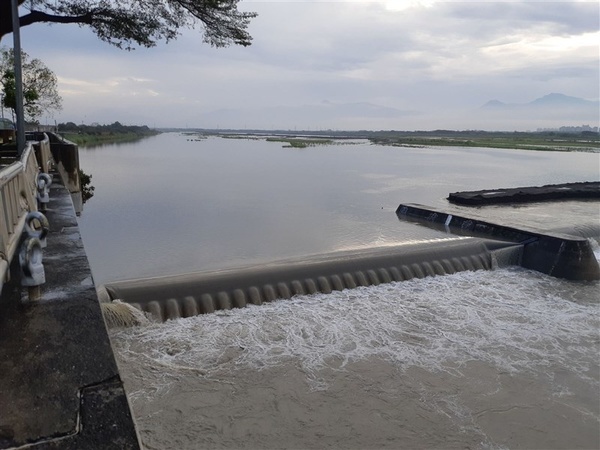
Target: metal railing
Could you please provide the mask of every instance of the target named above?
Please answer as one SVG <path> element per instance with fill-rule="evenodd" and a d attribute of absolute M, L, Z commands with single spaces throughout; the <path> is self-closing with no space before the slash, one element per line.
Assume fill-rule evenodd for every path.
<path fill-rule="evenodd" d="M 27 142 L 24 152 L 18 160 L 9 165 L 0 168 L 0 293 L 4 284 L 8 280 L 10 264 L 17 250 L 22 232 L 24 228 L 27 215 L 30 211 L 37 211 L 36 189 L 39 170 L 34 148 L 31 142 Z"/>

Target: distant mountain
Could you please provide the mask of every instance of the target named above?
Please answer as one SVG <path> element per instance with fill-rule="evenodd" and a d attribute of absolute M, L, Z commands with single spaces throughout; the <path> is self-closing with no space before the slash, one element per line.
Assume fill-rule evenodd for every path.
<path fill-rule="evenodd" d="M 504 103 L 498 100 L 489 101 L 476 110 L 477 119 L 489 123 L 505 123 L 504 127 L 517 129 L 526 126 L 530 129 L 556 127 L 565 125 L 574 126 L 585 124 L 596 126 L 600 123 L 600 102 L 566 95 L 559 93 L 551 93 L 527 103 Z"/>
<path fill-rule="evenodd" d="M 568 96 L 563 94 L 557 93 L 551 93 L 535 100 L 529 103 L 530 105 L 543 106 L 584 106 L 597 107 L 600 103 L 597 101 L 591 101 L 576 97 Z"/>
<path fill-rule="evenodd" d="M 501 102 L 497 100 L 491 100 L 482 106 L 482 108 L 500 108 L 506 106 L 507 104 L 503 102 Z"/>
<path fill-rule="evenodd" d="M 545 108 L 550 107 L 568 107 L 597 108 L 600 106 L 600 102 L 596 101 L 591 101 L 576 97 L 566 95 L 559 93 L 551 93 L 527 103 L 505 103 L 498 100 L 490 100 L 481 107 L 483 109 L 514 108 L 522 108 L 541 107 Z"/>

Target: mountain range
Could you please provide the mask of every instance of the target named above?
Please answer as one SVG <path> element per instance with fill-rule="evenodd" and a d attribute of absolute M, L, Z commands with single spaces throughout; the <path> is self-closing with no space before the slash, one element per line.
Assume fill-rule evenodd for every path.
<path fill-rule="evenodd" d="M 587 100 L 582 98 L 570 96 L 560 93 L 552 93 L 526 103 L 505 103 L 498 100 L 492 100 L 483 105 L 476 111 L 481 122 L 490 124 L 494 123 L 496 128 L 505 129 L 515 128 L 513 129 L 526 128 L 531 129 L 552 127 L 585 125 L 598 126 L 600 119 L 600 102 Z"/>
<path fill-rule="evenodd" d="M 597 112 L 600 106 L 600 102 L 596 101 L 592 101 L 559 93 L 551 93 L 527 103 L 505 103 L 498 100 L 490 100 L 480 108 L 485 109 L 503 109 L 526 108 L 557 108 L 561 107 L 568 108 L 595 108 Z"/>
<path fill-rule="evenodd" d="M 600 120 L 600 103 L 559 93 L 552 93 L 526 103 L 507 103 L 497 100 L 492 100 L 477 108 L 469 110 L 460 108 L 440 110 L 425 111 L 393 108 L 366 102 L 340 103 L 325 101 L 315 104 L 308 104 L 296 106 L 278 106 L 258 108 L 223 109 L 215 110 L 198 115 L 199 123 L 206 128 L 289 129 L 307 130 L 316 129 L 428 129 L 445 128 L 454 129 L 475 128 L 499 130 L 521 130 L 573 125 L 589 124 L 597 127 Z"/>

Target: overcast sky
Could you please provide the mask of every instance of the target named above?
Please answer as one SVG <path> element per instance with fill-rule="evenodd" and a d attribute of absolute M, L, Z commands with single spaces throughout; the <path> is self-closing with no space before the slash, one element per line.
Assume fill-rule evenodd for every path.
<path fill-rule="evenodd" d="M 386 2 L 353 1 L 303 2 L 273 1 L 268 2 L 242 1 L 239 8 L 260 14 L 250 24 L 253 46 L 216 49 L 202 42 L 201 29 L 185 30 L 177 41 L 131 52 L 120 50 L 98 40 L 90 30 L 73 25 L 33 25 L 22 29 L 22 47 L 30 56 L 41 58 L 57 75 L 65 109 L 41 121 L 141 124 L 160 127 L 328 129 L 488 129 L 521 130 L 546 126 L 598 124 L 598 111 L 590 117 L 564 114 L 545 119 L 509 112 L 488 116 L 479 108 L 493 98 L 506 103 L 527 103 L 554 92 L 594 101 L 599 100 L 599 3 L 534 1 L 472 2 L 391 0 Z M 12 46 L 12 34 L 2 40 L 4 46 Z"/>

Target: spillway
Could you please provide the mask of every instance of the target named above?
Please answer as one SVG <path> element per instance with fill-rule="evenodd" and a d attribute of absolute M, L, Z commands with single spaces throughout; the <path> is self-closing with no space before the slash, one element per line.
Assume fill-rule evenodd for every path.
<path fill-rule="evenodd" d="M 156 320 L 162 321 L 253 304 L 257 305 L 277 299 L 288 299 L 296 295 L 323 293 L 363 286 L 377 285 L 382 283 L 449 274 L 467 270 L 488 270 L 498 265 L 518 264 L 523 246 L 513 243 L 481 238 L 449 238 L 437 240 L 364 249 L 342 251 L 244 268 L 114 282 L 104 285 L 104 300 L 121 300 L 153 315 Z"/>
<path fill-rule="evenodd" d="M 581 225 L 550 232 L 520 229 L 455 215 L 417 204 L 401 204 L 396 211 L 399 219 L 413 221 L 463 237 L 455 237 L 372 248 L 349 250 L 234 269 L 112 282 L 100 287 L 100 296 L 103 301 L 121 300 L 149 314 L 159 321 L 189 317 L 218 310 L 244 307 L 248 304 L 258 305 L 278 299 L 288 299 L 296 295 L 324 293 L 430 276 L 445 275 L 467 270 L 488 270 L 498 266 L 518 265 L 557 277 L 573 280 L 600 280 L 600 268 L 588 239 L 599 234 L 598 225 Z"/>

